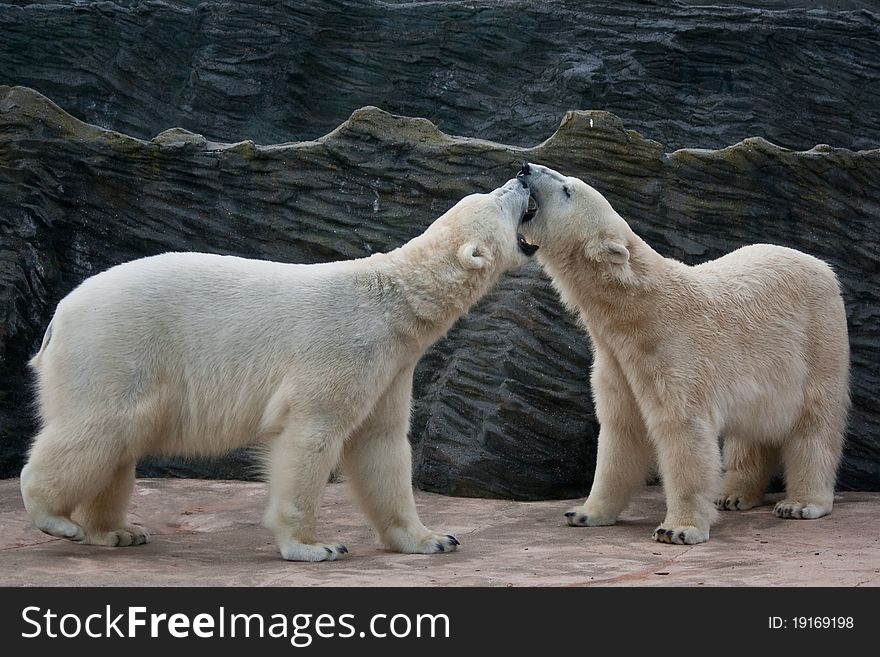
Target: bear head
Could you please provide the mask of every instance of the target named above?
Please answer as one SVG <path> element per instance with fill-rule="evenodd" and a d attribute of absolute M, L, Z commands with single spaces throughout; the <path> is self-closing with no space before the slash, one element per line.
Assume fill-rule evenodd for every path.
<path fill-rule="evenodd" d="M 611 273 L 626 279 L 630 263 L 630 252 L 634 237 L 632 230 L 599 192 L 578 178 L 568 177 L 548 167 L 525 162 L 517 177 L 528 186 L 531 195 L 529 207 L 520 230 L 526 238 L 542 248 L 538 256 L 544 264 L 568 262 L 574 265 L 588 263 Z"/>
<path fill-rule="evenodd" d="M 424 235 L 432 240 L 441 240 L 454 252 L 458 265 L 468 271 L 498 274 L 524 264 L 538 249 L 526 241 L 518 229 L 527 212 L 529 200 L 529 189 L 522 179 L 515 178 L 489 193 L 469 195 L 458 202 L 431 225 Z"/>

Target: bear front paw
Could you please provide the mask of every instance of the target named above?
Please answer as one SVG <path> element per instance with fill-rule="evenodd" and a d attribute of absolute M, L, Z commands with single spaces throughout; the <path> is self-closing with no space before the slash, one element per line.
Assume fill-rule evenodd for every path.
<path fill-rule="evenodd" d="M 683 544 L 690 545 L 702 543 L 707 541 L 709 537 L 709 531 L 700 529 L 694 526 L 665 527 L 661 525 L 653 533 L 653 539 L 661 543 L 674 544 Z"/>
<path fill-rule="evenodd" d="M 456 551 L 461 542 L 454 536 L 450 534 L 444 535 L 436 535 L 431 540 L 433 544 L 427 547 L 431 548 L 424 553 L 450 552 Z"/>
<path fill-rule="evenodd" d="M 385 542 L 389 549 L 402 553 L 421 554 L 430 554 L 452 552 L 456 551 L 461 542 L 456 537 L 450 534 L 443 534 L 432 532 L 409 533 L 401 531 L 394 531 L 386 533 Z"/>
<path fill-rule="evenodd" d="M 584 507 L 580 506 L 568 510 L 564 515 L 569 526 L 585 527 L 608 526 L 616 523 L 616 517 L 611 517 L 604 515 L 587 511 Z"/>

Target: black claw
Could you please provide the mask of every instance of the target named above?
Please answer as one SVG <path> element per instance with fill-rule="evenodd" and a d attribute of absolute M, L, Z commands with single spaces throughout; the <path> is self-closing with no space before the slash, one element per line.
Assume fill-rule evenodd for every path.
<path fill-rule="evenodd" d="M 522 162 L 521 167 L 521 169 L 518 175 L 523 176 L 530 175 L 530 167 L 528 162 Z"/>
<path fill-rule="evenodd" d="M 445 549 L 441 542 L 436 542 L 435 544 L 438 551 L 441 552 L 445 552 Z"/>
<path fill-rule="evenodd" d="M 679 540 L 683 543 L 685 542 L 685 532 L 683 531 L 681 531 L 678 536 Z"/>
<path fill-rule="evenodd" d="M 456 537 L 452 535 L 446 535 L 454 545 L 458 546 L 461 544 L 460 543 Z"/>
<path fill-rule="evenodd" d="M 325 549 L 328 555 L 332 555 L 333 554 L 333 550 L 331 548 L 327 547 L 325 547 Z"/>
<path fill-rule="evenodd" d="M 665 534 L 670 537 L 673 536 L 674 532 L 675 531 L 671 529 L 667 529 L 666 531 L 665 529 Z"/>
<path fill-rule="evenodd" d="M 341 554 L 346 554 L 349 552 L 346 546 L 342 545 L 341 545 L 337 547 L 338 552 Z"/>
<path fill-rule="evenodd" d="M 574 512 L 566 512 L 564 515 L 569 518 L 573 517 L 577 514 Z"/>

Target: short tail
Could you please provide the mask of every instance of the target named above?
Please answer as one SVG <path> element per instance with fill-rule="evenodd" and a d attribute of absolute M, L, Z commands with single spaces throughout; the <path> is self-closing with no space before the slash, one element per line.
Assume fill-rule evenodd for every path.
<path fill-rule="evenodd" d="M 49 344 L 53 333 L 54 317 L 52 318 L 45 332 L 40 349 L 36 354 L 29 362 L 29 366 L 34 369 L 37 369 L 40 365 L 41 359 Z"/>

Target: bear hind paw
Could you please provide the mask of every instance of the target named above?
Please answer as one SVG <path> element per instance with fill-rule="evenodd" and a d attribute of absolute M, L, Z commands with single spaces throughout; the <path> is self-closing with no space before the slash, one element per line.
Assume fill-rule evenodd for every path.
<path fill-rule="evenodd" d="M 819 503 L 806 503 L 790 500 L 782 500 L 774 507 L 774 513 L 777 517 L 785 519 L 816 519 L 831 513 L 831 505 Z"/>
<path fill-rule="evenodd" d="M 734 493 L 730 493 L 722 496 L 714 501 L 715 507 L 720 510 L 747 510 L 759 506 L 763 503 L 763 498 Z"/>
<path fill-rule="evenodd" d="M 579 506 L 568 510 L 564 515 L 568 526 L 585 527 L 609 526 L 616 523 L 616 517 L 609 517 L 599 514 L 591 513 L 585 510 L 583 506 Z"/>
<path fill-rule="evenodd" d="M 142 545 L 150 542 L 150 536 L 148 532 L 141 527 L 136 525 L 128 525 L 118 529 L 112 530 L 87 530 L 84 537 L 80 542 L 85 545 L 92 545 L 110 547 L 122 547 Z"/>
<path fill-rule="evenodd" d="M 304 561 L 309 562 L 332 561 L 338 560 L 344 558 L 348 555 L 348 550 L 343 544 L 326 544 L 316 543 L 312 544 L 302 543 L 295 541 L 291 541 L 279 546 L 279 548 L 282 558 L 288 561 Z"/>

